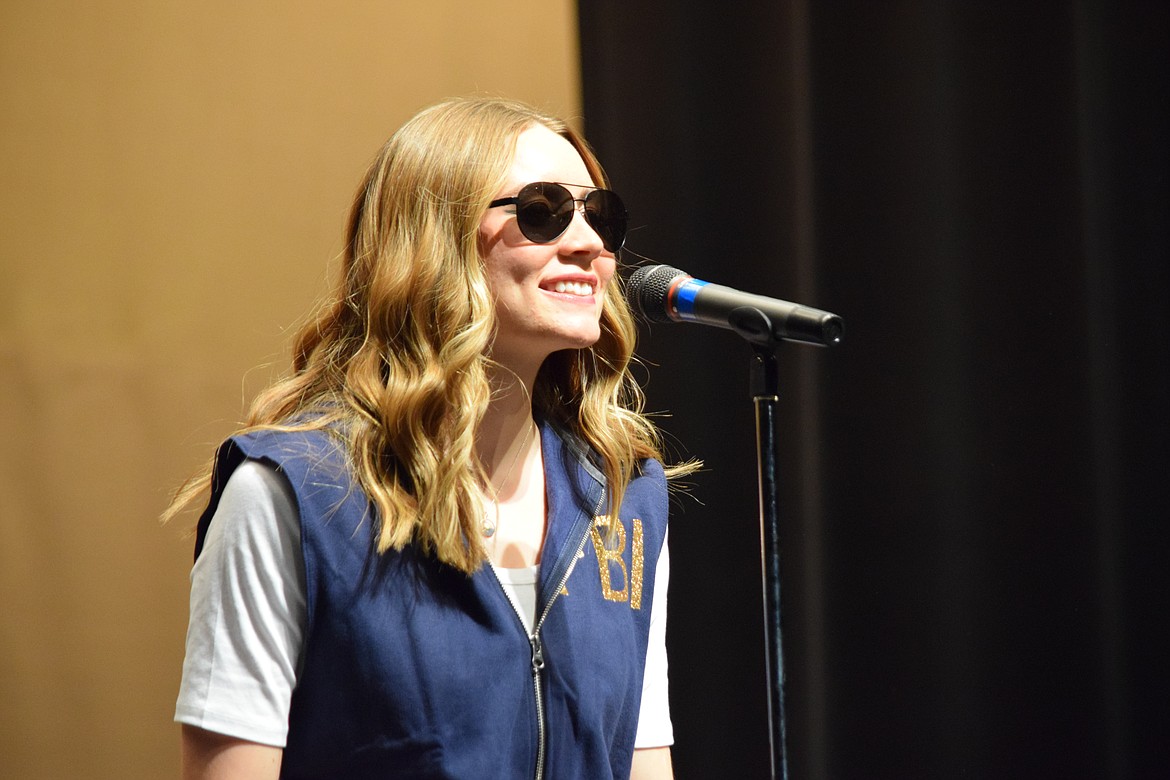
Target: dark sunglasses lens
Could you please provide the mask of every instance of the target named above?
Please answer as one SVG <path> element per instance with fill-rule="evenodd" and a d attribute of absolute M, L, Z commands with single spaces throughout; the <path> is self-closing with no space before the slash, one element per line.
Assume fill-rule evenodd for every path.
<path fill-rule="evenodd" d="M 627 213 L 623 203 L 617 194 L 609 190 L 599 189 L 590 192 L 585 201 L 585 212 L 587 220 L 600 237 L 605 248 L 611 252 L 617 252 L 624 245 L 627 229 Z"/>
<path fill-rule="evenodd" d="M 565 188 L 556 184 L 536 181 L 522 188 L 517 197 L 517 221 L 523 235 L 530 240 L 537 243 L 545 243 L 553 241 L 567 228 L 573 216 L 574 204 L 571 193 Z"/>

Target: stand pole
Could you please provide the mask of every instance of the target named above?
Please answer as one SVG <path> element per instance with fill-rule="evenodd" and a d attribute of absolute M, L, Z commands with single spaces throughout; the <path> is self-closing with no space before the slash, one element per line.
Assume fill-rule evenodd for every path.
<path fill-rule="evenodd" d="M 776 357 L 770 345 L 753 343 L 754 353 L 751 372 L 751 392 L 755 407 L 757 452 L 760 501 L 761 544 L 766 662 L 768 690 L 768 707 L 772 778 L 788 779 L 786 744 L 786 723 L 783 688 L 784 673 L 780 618 L 779 500 L 778 493 L 779 474 L 775 430 L 779 388 L 779 372 Z"/>
<path fill-rule="evenodd" d="M 728 326 L 753 346 L 750 388 L 755 407 L 760 506 L 761 544 L 765 640 L 771 770 L 772 780 L 788 780 L 784 678 L 781 624 L 779 536 L 779 481 L 778 446 L 775 434 L 779 391 L 779 371 L 774 349 L 779 341 L 788 338 L 786 328 L 777 326 L 762 309 L 748 305 L 735 308 L 727 314 Z M 825 313 L 817 342 L 826 346 L 840 342 L 843 325 L 838 317 Z"/>
<path fill-rule="evenodd" d="M 769 732 L 771 755 L 771 777 L 775 780 L 788 780 L 785 707 L 783 690 L 784 678 L 781 625 L 779 537 L 779 485 L 778 448 L 775 434 L 779 389 L 779 371 L 774 349 L 781 340 L 806 341 L 824 346 L 840 343 L 843 326 L 840 318 L 826 312 L 819 313 L 814 339 L 790 333 L 789 321 L 774 322 L 764 310 L 749 303 L 726 312 L 726 325 L 752 346 L 754 353 L 751 368 L 750 388 L 755 408 L 760 507 L 761 547 Z M 735 300 L 746 300 L 745 296 L 732 292 Z"/>

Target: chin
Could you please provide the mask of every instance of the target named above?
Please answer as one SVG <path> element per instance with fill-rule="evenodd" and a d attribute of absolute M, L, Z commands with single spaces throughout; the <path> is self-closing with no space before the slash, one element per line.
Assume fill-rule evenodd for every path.
<path fill-rule="evenodd" d="M 565 340 L 572 343 L 565 348 L 575 349 L 585 349 L 590 347 L 597 343 L 600 338 L 600 328 L 595 328 L 589 331 L 575 333 Z"/>

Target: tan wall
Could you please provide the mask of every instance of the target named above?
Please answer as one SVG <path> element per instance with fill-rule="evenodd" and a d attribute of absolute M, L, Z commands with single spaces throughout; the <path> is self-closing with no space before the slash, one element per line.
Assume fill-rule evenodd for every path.
<path fill-rule="evenodd" d="M 177 728 L 171 721 L 182 655 L 190 545 L 178 526 L 160 528 L 155 519 L 175 485 L 201 463 L 241 414 L 245 398 L 287 364 L 287 333 L 321 293 L 340 242 L 346 207 L 366 164 L 392 130 L 418 108 L 450 94 L 487 93 L 517 97 L 562 115 L 579 113 L 575 7 L 570 0 L 263 2 L 134 0 L 0 3 L 0 476 L 0 778 L 141 778 L 177 775 Z"/>

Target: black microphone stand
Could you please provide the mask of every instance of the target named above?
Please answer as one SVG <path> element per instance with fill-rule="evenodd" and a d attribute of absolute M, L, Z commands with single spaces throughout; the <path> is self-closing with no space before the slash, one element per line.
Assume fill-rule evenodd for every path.
<path fill-rule="evenodd" d="M 774 349 L 778 341 L 768 317 L 759 309 L 743 307 L 733 311 L 729 318 L 733 330 L 750 343 L 754 352 L 751 363 L 750 390 L 755 409 L 760 509 L 762 571 L 769 728 L 772 778 L 788 779 L 780 593 L 779 522 L 779 468 L 775 430 L 779 391 L 779 371 Z"/>
<path fill-rule="evenodd" d="M 755 409 L 759 484 L 766 665 L 772 779 L 788 780 L 783 657 L 781 639 L 780 602 L 778 464 L 775 431 L 779 384 L 775 347 L 783 339 L 829 347 L 840 342 L 844 324 L 837 315 L 702 283 L 706 298 L 692 288 L 684 297 L 687 314 L 680 313 L 680 301 L 676 299 L 677 282 L 692 277 L 668 265 L 641 266 L 631 277 L 626 291 L 632 307 L 642 312 L 649 322 L 693 321 L 724 328 L 722 312 L 735 305 L 726 315 L 726 324 L 754 347 L 750 387 Z M 764 308 L 778 318 L 775 323 Z"/>

